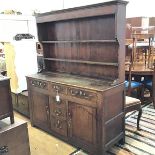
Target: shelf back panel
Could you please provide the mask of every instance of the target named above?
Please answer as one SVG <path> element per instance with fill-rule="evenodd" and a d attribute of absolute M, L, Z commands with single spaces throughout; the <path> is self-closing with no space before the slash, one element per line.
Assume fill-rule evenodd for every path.
<path fill-rule="evenodd" d="M 48 69 L 46 71 L 58 72 L 63 73 L 68 73 L 70 74 L 83 76 L 97 78 L 113 80 L 119 78 L 117 77 L 118 73 L 118 70 L 116 66 L 105 66 L 99 65 L 83 64 L 75 63 L 63 62 L 47 61 L 46 60 L 45 65 L 46 65 Z M 109 71 L 110 69 L 110 73 Z"/>
<path fill-rule="evenodd" d="M 42 14 L 37 17 L 37 23 L 39 40 L 43 45 L 44 56 L 45 66 L 46 71 L 62 72 L 72 74 L 101 78 L 107 78 L 118 79 L 120 83 L 124 81 L 124 71 L 125 49 L 125 25 L 126 21 L 125 16 L 125 10 L 127 2 L 119 0 L 111 2 L 69 9 L 51 12 Z"/>

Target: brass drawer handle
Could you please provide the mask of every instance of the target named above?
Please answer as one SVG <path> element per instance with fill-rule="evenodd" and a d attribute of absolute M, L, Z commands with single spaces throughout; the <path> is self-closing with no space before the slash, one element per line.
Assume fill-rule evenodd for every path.
<path fill-rule="evenodd" d="M 71 124 L 72 122 L 71 118 L 69 119 L 68 120 L 68 127 L 71 128 Z"/>
<path fill-rule="evenodd" d="M 70 91 L 71 95 L 76 96 L 79 94 L 78 90 L 75 91 L 71 90 Z"/>
<path fill-rule="evenodd" d="M 58 92 L 62 91 L 62 90 L 61 86 L 55 85 L 52 87 Z"/>
<path fill-rule="evenodd" d="M 4 154 L 9 152 L 8 146 L 4 146 L 0 147 L 0 153 L 3 154 L 4 152 Z"/>
<path fill-rule="evenodd" d="M 34 80 L 31 81 L 32 86 L 38 87 L 41 88 L 45 88 L 47 85 L 45 82 Z"/>
<path fill-rule="evenodd" d="M 57 116 L 63 115 L 62 114 L 61 110 L 56 110 L 54 111 Z"/>
<path fill-rule="evenodd" d="M 62 129 L 62 127 L 60 121 L 61 120 L 57 120 L 56 124 L 55 125 L 56 128 L 61 129 Z"/>
<path fill-rule="evenodd" d="M 87 95 L 83 96 L 85 99 L 89 99 L 93 97 L 93 95 L 88 95 L 86 96 Z"/>
<path fill-rule="evenodd" d="M 25 103 L 23 102 L 20 103 L 23 105 L 25 105 Z"/>
<path fill-rule="evenodd" d="M 71 88 L 70 92 L 72 96 L 80 97 L 85 99 L 89 99 L 93 97 L 93 95 L 91 95 L 85 92 L 86 91 L 78 90 L 72 90 Z"/>

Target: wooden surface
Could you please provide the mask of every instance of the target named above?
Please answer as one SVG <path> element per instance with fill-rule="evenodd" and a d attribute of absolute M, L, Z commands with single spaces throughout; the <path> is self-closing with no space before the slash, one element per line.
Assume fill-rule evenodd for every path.
<path fill-rule="evenodd" d="M 31 85 L 39 85 L 41 83 L 43 85 L 45 83 L 47 90 L 48 88 L 48 82 L 53 82 L 58 83 L 65 84 L 73 86 L 81 86 L 81 87 L 90 89 L 95 90 L 105 90 L 109 87 L 115 85 L 116 85 L 113 80 L 103 79 L 90 78 L 81 76 L 77 76 L 69 74 L 59 73 L 50 72 L 46 72 L 44 73 L 36 74 L 32 75 L 33 78 L 36 78 L 32 81 L 30 82 L 34 83 Z M 27 77 L 31 77 L 32 76 L 27 76 Z M 36 81 L 34 80 L 36 79 Z"/>
<path fill-rule="evenodd" d="M 10 155 L 30 155 L 29 140 L 28 136 L 27 123 L 22 121 L 18 122 L 17 121 L 13 124 L 9 125 L 4 121 L 0 121 L 0 147 L 1 151 L 4 146 L 6 153 L 3 154 Z"/>
<path fill-rule="evenodd" d="M 11 123 L 15 123 L 14 122 L 13 108 L 11 94 L 10 83 L 10 79 L 6 77 L 2 76 L 0 76 L 0 119 L 3 119 L 7 117 L 11 117 L 10 118 Z"/>

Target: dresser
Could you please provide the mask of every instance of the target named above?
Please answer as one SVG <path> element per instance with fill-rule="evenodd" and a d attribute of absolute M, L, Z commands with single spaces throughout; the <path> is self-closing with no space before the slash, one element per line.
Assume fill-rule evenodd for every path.
<path fill-rule="evenodd" d="M 28 91 L 30 115 L 31 124 L 44 130 L 66 142 L 95 155 L 104 155 L 111 146 L 119 142 L 123 144 L 125 139 L 124 99 L 124 79 L 125 41 L 125 12 L 127 2 L 118 0 L 92 5 L 62 10 L 41 14 L 37 16 L 37 23 L 39 39 L 43 46 L 43 50 L 45 69 L 42 73 L 35 74 L 27 76 Z"/>
<path fill-rule="evenodd" d="M 10 117 L 11 124 L 15 123 L 14 122 L 13 108 L 11 95 L 10 84 L 10 79 L 4 76 L 1 76 L 0 74 L 0 120 L 6 118 L 6 117 Z"/>

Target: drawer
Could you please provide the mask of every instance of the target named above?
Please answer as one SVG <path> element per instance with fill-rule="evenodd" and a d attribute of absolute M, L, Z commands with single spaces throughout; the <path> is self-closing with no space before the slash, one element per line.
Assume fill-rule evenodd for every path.
<path fill-rule="evenodd" d="M 35 79 L 31 79 L 30 82 L 30 86 L 36 87 L 39 88 L 48 90 L 48 82 L 46 81 Z"/>
<path fill-rule="evenodd" d="M 61 119 L 66 119 L 67 112 L 66 107 L 66 101 L 64 100 L 60 100 L 60 102 L 56 102 L 55 98 L 54 97 L 50 97 L 50 102 L 49 106 L 50 104 L 50 109 L 51 115 L 55 116 L 56 117 L 63 118 Z"/>
<path fill-rule="evenodd" d="M 97 101 L 97 97 L 96 93 L 88 91 L 83 89 L 77 88 L 68 88 L 67 93 L 69 96 L 76 97 L 82 99 L 88 100 L 91 101 L 95 101 L 96 102 Z"/>
<path fill-rule="evenodd" d="M 66 120 L 62 120 L 54 117 L 52 115 L 51 120 L 51 129 L 55 132 L 63 136 L 67 136 L 67 124 Z"/>
<path fill-rule="evenodd" d="M 67 94 L 66 93 L 66 87 L 64 85 L 53 83 L 51 83 L 50 86 L 50 90 L 55 93 Z"/>

